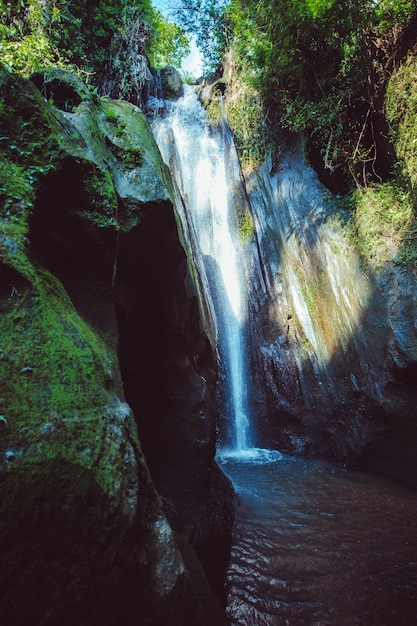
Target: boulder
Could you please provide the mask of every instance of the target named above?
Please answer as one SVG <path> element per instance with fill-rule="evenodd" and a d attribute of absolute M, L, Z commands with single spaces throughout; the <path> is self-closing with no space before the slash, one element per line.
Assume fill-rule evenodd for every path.
<path fill-rule="evenodd" d="M 167 100 L 176 100 L 183 95 L 183 84 L 180 76 L 177 70 L 173 67 L 167 67 L 160 70 L 160 74 L 162 89 L 163 98 Z"/>

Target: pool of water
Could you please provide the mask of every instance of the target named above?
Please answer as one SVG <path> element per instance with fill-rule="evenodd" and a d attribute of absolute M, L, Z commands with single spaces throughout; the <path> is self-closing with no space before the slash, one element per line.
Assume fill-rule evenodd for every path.
<path fill-rule="evenodd" d="M 417 624 L 417 493 L 398 483 L 370 475 L 337 469 L 326 463 L 267 453 L 224 456 L 219 457 L 220 466 L 233 482 L 238 499 L 231 557 L 227 577 L 227 614 L 230 625 L 353 626 L 411 626 Z"/>

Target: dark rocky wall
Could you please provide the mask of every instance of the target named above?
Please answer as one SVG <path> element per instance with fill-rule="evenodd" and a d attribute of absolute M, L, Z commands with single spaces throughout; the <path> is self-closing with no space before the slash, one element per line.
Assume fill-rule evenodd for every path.
<path fill-rule="evenodd" d="M 1 620 L 11 624 L 99 624 L 103 626 L 117 624 L 222 624 L 224 617 L 192 544 L 204 558 L 206 544 L 217 556 L 208 569 L 212 585 L 220 596 L 222 567 L 231 523 L 231 493 L 229 484 L 214 464 L 214 417 L 210 390 L 215 375 L 210 349 L 199 327 L 196 302 L 186 296 L 183 286 L 186 266 L 167 192 L 169 180 L 144 117 L 134 106 L 94 97 L 72 76 L 68 77 L 73 103 L 69 112 L 49 105 L 31 83 L 4 73 L 0 85 L 3 122 L 0 161 L 1 214 L 0 247 L 1 344 L 0 349 L 0 550 Z M 140 447 L 137 423 L 147 425 L 142 434 L 153 477 Z M 68 80 L 61 71 L 58 79 L 43 77 L 56 91 Z M 200 353 L 208 385 L 196 371 L 196 353 Z M 125 399 L 124 386 L 138 413 L 134 416 Z M 164 508 L 178 534 L 171 529 Z"/>
<path fill-rule="evenodd" d="M 251 327 L 253 335 L 253 366 L 258 375 L 252 395 L 259 444 L 302 455 L 328 458 L 339 463 L 372 469 L 417 485 L 417 388 L 415 383 L 417 355 L 417 285 L 414 272 L 392 258 L 376 271 L 362 263 L 353 243 L 347 215 L 340 211 L 329 193 L 319 182 L 314 171 L 306 163 L 300 151 L 283 156 L 278 172 L 272 172 L 269 162 L 252 176 L 249 189 L 256 227 L 251 280 Z"/>
<path fill-rule="evenodd" d="M 228 532 L 232 518 L 229 486 L 214 461 L 216 434 L 216 415 L 214 397 L 216 366 L 214 355 L 205 333 L 201 330 L 196 296 L 186 292 L 187 265 L 184 251 L 178 240 L 177 228 L 171 204 L 162 202 L 149 205 L 140 225 L 120 239 L 115 284 L 115 294 L 120 336 L 119 351 L 126 396 L 135 413 L 141 442 L 151 473 L 164 504 L 164 509 L 173 527 L 195 547 L 203 563 L 207 563 L 215 587 L 221 594 L 221 580 L 228 552 Z"/>

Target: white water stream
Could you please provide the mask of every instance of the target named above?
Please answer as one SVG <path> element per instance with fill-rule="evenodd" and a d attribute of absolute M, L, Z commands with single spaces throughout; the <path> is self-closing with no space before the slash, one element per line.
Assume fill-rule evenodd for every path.
<path fill-rule="evenodd" d="M 230 135 L 226 129 L 213 128 L 207 120 L 205 112 L 191 87 L 185 86 L 184 96 L 174 103 L 163 102 L 164 114 L 156 117 L 152 125 L 155 137 L 164 160 L 170 169 L 179 192 L 177 211 L 181 218 L 183 231 L 192 254 L 191 263 L 208 312 L 208 321 L 216 340 L 220 363 L 220 378 L 227 416 L 228 432 L 222 445 L 235 451 L 244 451 L 252 445 L 249 429 L 247 401 L 248 379 L 245 333 L 247 305 L 245 260 L 240 243 L 236 216 L 233 209 L 232 194 L 240 184 L 240 171 L 238 161 Z"/>
<path fill-rule="evenodd" d="M 189 88 L 177 103 L 159 103 L 166 113 L 157 117 L 152 127 L 160 149 L 178 188 L 177 210 L 204 308 L 203 313 L 216 340 L 220 363 L 220 379 L 230 431 L 217 458 L 224 472 L 229 476 L 239 497 L 227 581 L 227 617 L 229 625 L 298 626 L 395 626 L 414 624 L 417 595 L 417 538 L 415 530 L 416 493 L 395 483 L 363 474 L 336 469 L 325 463 L 291 457 L 275 450 L 255 449 L 249 426 L 248 395 L 250 388 L 246 334 L 249 290 L 245 257 L 239 239 L 232 195 L 240 185 L 239 166 L 229 134 L 211 127 L 193 91 Z M 322 399 L 333 404 L 341 395 L 328 371 L 332 345 L 347 344 L 362 310 L 360 295 L 367 291 L 356 273 L 346 282 L 349 271 L 342 272 L 344 249 L 338 239 L 313 233 L 320 214 L 319 204 L 302 195 L 315 191 L 315 182 L 302 180 L 300 169 L 269 173 L 255 187 L 251 200 L 260 243 L 259 269 L 252 276 L 264 281 L 266 296 L 271 292 L 270 328 L 275 322 L 279 338 L 279 306 L 283 308 L 287 336 L 273 345 L 260 345 L 266 353 L 269 348 L 287 379 L 292 375 L 285 356 L 292 346 L 290 322 L 296 315 L 316 365 L 311 390 L 302 384 L 303 399 Z M 326 314 L 313 316 L 307 306 L 306 285 L 313 285 L 318 293 L 325 292 Z M 362 362 L 367 344 L 357 340 L 358 364 L 365 386 L 372 391 L 378 387 Z M 358 388 L 353 368 L 343 385 Z M 329 335 L 327 319 L 335 317 L 336 339 Z M 293 234 L 298 233 L 301 243 L 295 246 Z M 304 192 L 293 198 L 293 191 L 299 187 Z M 287 195 L 285 185 L 296 178 Z M 313 248 L 312 260 L 304 252 Z M 327 384 L 329 393 L 317 391 Z M 324 260 L 316 269 L 314 259 Z M 302 364 L 297 368 L 302 382 Z M 281 193 L 276 203 L 274 192 Z M 291 302 L 285 311 L 286 297 Z"/>

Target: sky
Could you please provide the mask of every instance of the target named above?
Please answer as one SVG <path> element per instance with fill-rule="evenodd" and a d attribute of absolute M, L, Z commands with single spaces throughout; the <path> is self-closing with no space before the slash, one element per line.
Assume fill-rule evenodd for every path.
<path fill-rule="evenodd" d="M 183 61 L 182 68 L 183 72 L 191 75 L 196 78 L 200 77 L 203 73 L 202 68 L 202 58 L 200 53 L 197 48 L 195 41 L 195 37 L 193 37 L 190 44 L 191 52 L 189 56 Z M 168 19 L 173 21 L 172 10 L 178 6 L 178 0 L 152 0 L 152 5 L 157 9 Z"/>

